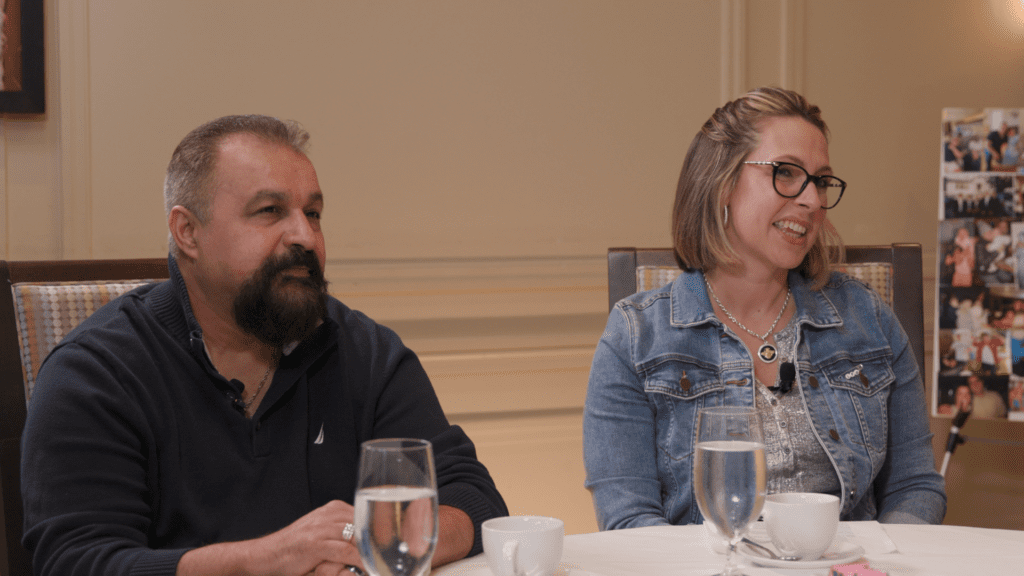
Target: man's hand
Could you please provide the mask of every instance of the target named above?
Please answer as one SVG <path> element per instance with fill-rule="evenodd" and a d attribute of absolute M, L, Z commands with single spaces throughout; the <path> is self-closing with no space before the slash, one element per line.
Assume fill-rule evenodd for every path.
<path fill-rule="evenodd" d="M 177 569 L 178 576 L 198 576 L 230 574 L 297 576 L 312 574 L 323 576 L 349 575 L 344 566 L 353 565 L 363 568 L 355 543 L 344 540 L 342 534 L 345 524 L 354 522 L 354 508 L 343 501 L 332 501 L 300 518 L 287 527 L 261 538 L 246 541 L 216 544 L 192 550 L 182 556 Z"/>
<path fill-rule="evenodd" d="M 332 501 L 302 517 L 281 530 L 254 540 L 216 544 L 192 550 L 183 555 L 177 569 L 177 576 L 208 576 L 234 574 L 269 576 L 352 576 L 347 566 L 364 567 L 354 542 L 344 541 L 342 534 L 345 525 L 354 521 L 354 507 L 342 501 Z M 472 547 L 474 540 L 474 529 L 471 519 L 461 510 L 448 506 L 439 506 L 438 544 L 431 565 L 436 566 L 464 558 Z"/>

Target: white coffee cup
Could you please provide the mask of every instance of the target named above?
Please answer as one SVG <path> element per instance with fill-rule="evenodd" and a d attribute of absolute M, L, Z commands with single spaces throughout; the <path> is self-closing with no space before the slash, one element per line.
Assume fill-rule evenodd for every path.
<path fill-rule="evenodd" d="M 794 556 L 804 561 L 816 560 L 831 546 L 837 531 L 839 520 L 839 498 L 833 495 L 801 492 L 770 494 L 766 496 L 764 507 L 762 512 L 768 536 L 780 554 L 786 556 Z"/>
<path fill-rule="evenodd" d="M 482 526 L 483 547 L 489 567 L 495 576 L 552 576 L 559 564 L 562 554 L 564 534 L 564 522 L 556 518 L 537 516 L 509 516 L 491 519 L 484 522 Z"/>

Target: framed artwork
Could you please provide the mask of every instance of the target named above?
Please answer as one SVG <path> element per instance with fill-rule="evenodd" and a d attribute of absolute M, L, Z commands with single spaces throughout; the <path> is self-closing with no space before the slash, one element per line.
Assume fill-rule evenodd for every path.
<path fill-rule="evenodd" d="M 940 219 L 938 229 L 938 296 L 935 379 L 932 414 L 949 416 L 959 411 L 970 411 L 973 418 L 1024 420 L 1024 141 L 1019 134 L 1024 120 L 1024 108 L 948 108 L 943 110 L 940 156 Z"/>
<path fill-rule="evenodd" d="M 43 12 L 43 0 L 0 0 L 2 30 L 3 36 L 0 45 L 0 108 L 0 115 L 41 114 L 45 112 L 44 80 L 45 76 Z"/>

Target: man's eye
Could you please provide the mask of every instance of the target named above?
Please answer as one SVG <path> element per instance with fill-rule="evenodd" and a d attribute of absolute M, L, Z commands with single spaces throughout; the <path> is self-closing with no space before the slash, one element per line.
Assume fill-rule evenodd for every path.
<path fill-rule="evenodd" d="M 322 218 L 321 212 L 317 211 L 307 211 L 307 216 L 312 219 L 319 220 Z"/>

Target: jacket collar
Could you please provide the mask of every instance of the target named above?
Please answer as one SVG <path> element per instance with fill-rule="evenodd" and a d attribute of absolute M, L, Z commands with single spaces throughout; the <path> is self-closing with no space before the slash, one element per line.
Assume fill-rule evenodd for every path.
<path fill-rule="evenodd" d="M 703 272 L 698 270 L 683 271 L 670 286 L 671 312 L 670 324 L 675 327 L 684 328 L 709 322 L 721 325 L 711 305 Z M 792 270 L 788 273 L 788 280 L 796 307 L 796 322 L 821 328 L 841 326 L 843 322 L 836 307 L 823 290 L 813 290 L 809 282 L 798 271 Z"/>

